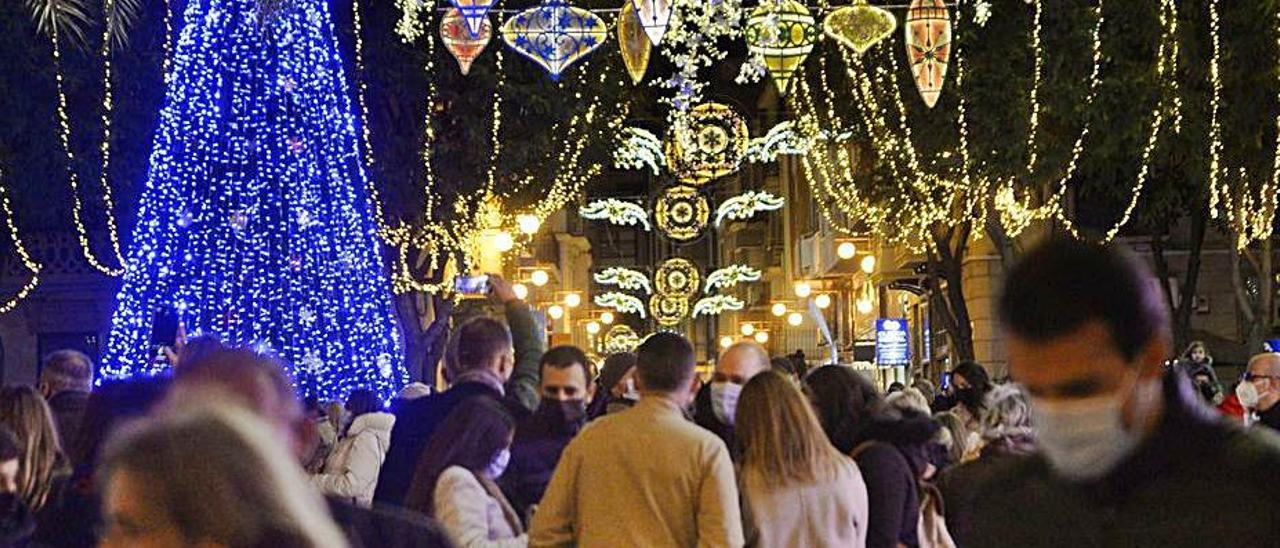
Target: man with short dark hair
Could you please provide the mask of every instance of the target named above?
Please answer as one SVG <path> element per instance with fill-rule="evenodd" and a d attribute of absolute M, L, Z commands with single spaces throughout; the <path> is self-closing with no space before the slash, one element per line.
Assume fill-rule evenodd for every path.
<path fill-rule="evenodd" d="M 537 410 L 518 424 L 511 450 L 510 464 L 501 479 L 503 489 L 514 508 L 523 516 L 540 501 L 564 449 L 586 423 L 586 401 L 595 392 L 588 375 L 589 360 L 583 351 L 571 345 L 563 345 L 550 349 L 543 355 L 540 366 L 542 400 Z"/>
<path fill-rule="evenodd" d="M 76 440 L 91 390 L 93 373 L 93 364 L 88 356 L 76 350 L 59 350 L 48 355 L 44 360 L 39 379 L 38 388 L 47 401 L 53 416 L 61 447 L 68 448 Z"/>
<path fill-rule="evenodd" d="M 1170 352 L 1169 316 L 1158 283 L 1141 263 L 1120 250 L 1069 240 L 1053 240 L 1034 249 L 1010 271 L 999 303 L 1011 376 L 1028 390 L 1033 405 L 1033 422 L 1041 454 L 1014 459 L 987 482 L 974 499 L 971 538 L 973 546 L 1274 546 L 1280 501 L 1271 485 L 1280 466 L 1280 437 L 1237 428 L 1202 405 L 1183 374 L 1163 374 Z"/>
<path fill-rule="evenodd" d="M 397 420 L 392 430 L 390 446 L 380 472 L 374 500 L 384 504 L 403 505 L 421 453 L 437 427 L 459 403 L 473 396 L 490 397 L 499 401 L 519 420 L 538 407 L 538 366 L 543 350 L 543 333 L 534 320 L 529 306 L 519 299 L 509 283 L 495 275 L 489 275 L 493 299 L 504 306 L 507 325 L 488 317 L 474 318 L 457 327 L 446 352 L 446 375 L 451 387 L 440 393 L 404 402 L 397 411 Z"/>
<path fill-rule="evenodd" d="M 743 387 L 754 376 L 770 368 L 771 364 L 767 351 L 755 342 L 743 341 L 734 344 L 725 349 L 715 364 L 711 382 L 700 389 L 694 401 L 694 419 L 697 424 L 707 429 L 722 439 L 735 457 L 738 451 L 734 430 L 734 416 L 736 412 L 738 397 Z"/>
<path fill-rule="evenodd" d="M 649 337 L 637 350 L 637 381 L 642 396 L 633 408 L 598 419 L 571 441 L 564 452 L 531 525 L 530 546 L 740 546 L 744 543 L 738 496 L 732 463 L 722 440 L 686 420 L 681 412 L 694 395 L 694 352 L 689 342 L 677 334 L 659 332 Z"/>

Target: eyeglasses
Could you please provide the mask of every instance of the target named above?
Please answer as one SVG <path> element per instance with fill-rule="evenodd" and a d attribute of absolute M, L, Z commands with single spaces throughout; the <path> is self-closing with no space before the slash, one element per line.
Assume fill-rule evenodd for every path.
<path fill-rule="evenodd" d="M 1274 375 L 1267 375 L 1257 374 L 1250 372 L 1245 372 L 1243 375 L 1243 380 L 1247 381 L 1251 381 L 1259 379 L 1269 379 L 1275 381 L 1280 381 L 1280 376 Z"/>

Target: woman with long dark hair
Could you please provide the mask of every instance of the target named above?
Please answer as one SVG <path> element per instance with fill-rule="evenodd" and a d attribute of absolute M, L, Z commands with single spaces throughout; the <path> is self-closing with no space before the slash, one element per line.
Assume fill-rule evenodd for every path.
<path fill-rule="evenodd" d="M 495 480 L 504 472 L 508 462 L 516 423 L 503 407 L 491 398 L 475 397 L 460 403 L 441 424 L 428 442 L 417 465 L 412 483 L 405 501 L 407 507 L 437 518 L 455 544 L 461 548 L 519 548 L 527 545 L 528 540 L 518 515 L 503 495 Z"/>
<path fill-rule="evenodd" d="M 327 458 L 323 473 L 311 476 L 311 482 L 324 493 L 343 498 L 360 506 L 371 506 L 380 468 L 385 459 L 396 417 L 383 411 L 382 402 L 371 389 L 356 389 L 348 397 L 345 407 L 351 418 L 341 439 Z"/>
<path fill-rule="evenodd" d="M 870 381 L 848 366 L 828 365 L 812 370 L 804 380 L 805 390 L 831 443 L 843 453 L 853 456 L 865 480 L 870 505 L 867 540 L 867 547 L 917 546 L 922 496 L 920 482 L 930 477 L 934 471 L 929 463 L 929 444 L 938 428 L 927 414 L 888 407 Z"/>

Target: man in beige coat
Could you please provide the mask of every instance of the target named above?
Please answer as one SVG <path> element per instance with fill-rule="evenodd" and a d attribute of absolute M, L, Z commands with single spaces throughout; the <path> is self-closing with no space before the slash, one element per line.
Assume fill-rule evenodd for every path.
<path fill-rule="evenodd" d="M 636 546 L 653 547 L 740 546 L 744 543 L 734 472 L 727 449 L 719 438 L 685 419 L 681 411 L 695 394 L 693 347 L 682 336 L 658 332 L 637 349 L 637 381 L 642 395 L 639 403 L 630 410 L 600 418 L 585 429 L 566 448 L 532 523 L 529 543 L 533 546 Z"/>

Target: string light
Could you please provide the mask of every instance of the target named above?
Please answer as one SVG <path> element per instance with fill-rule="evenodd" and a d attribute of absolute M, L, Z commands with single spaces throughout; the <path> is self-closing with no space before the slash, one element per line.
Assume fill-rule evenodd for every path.
<path fill-rule="evenodd" d="M 268 44 L 272 39 L 255 25 L 237 24 L 259 15 L 257 1 L 237 0 L 212 5 L 192 4 L 176 46 L 173 75 L 160 118 L 129 257 L 101 367 L 104 379 L 161 373 L 165 365 L 156 363 L 149 344 L 155 311 L 172 307 L 190 332 L 216 334 L 228 343 L 248 345 L 282 357 L 300 393 L 341 399 L 358 387 L 371 389 L 385 399 L 410 379 L 403 362 L 403 347 L 380 255 L 377 228 L 370 219 L 354 109 L 348 95 L 328 1 L 297 0 L 268 15 L 291 36 L 283 56 Z M 289 107 L 285 116 L 269 114 L 282 105 Z M 228 169 L 208 170 L 207 165 L 222 165 Z"/>
<path fill-rule="evenodd" d="M 30 277 L 14 295 L 0 304 L 0 315 L 8 313 L 29 296 L 40 283 L 39 275 L 43 266 L 31 257 L 19 233 L 10 201 L 9 189 L 3 182 L 3 172 L 0 172 L 0 206 L 5 216 L 5 223 L 15 250 L 23 267 L 30 273 Z"/>

